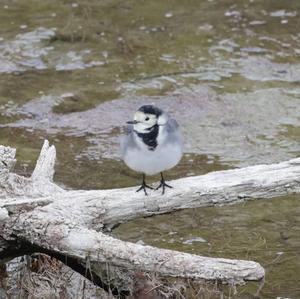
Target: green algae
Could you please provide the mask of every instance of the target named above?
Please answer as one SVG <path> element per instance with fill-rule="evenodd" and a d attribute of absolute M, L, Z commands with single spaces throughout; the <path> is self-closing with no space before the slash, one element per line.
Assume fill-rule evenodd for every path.
<path fill-rule="evenodd" d="M 30 176 L 44 139 L 48 139 L 57 147 L 57 157 L 55 181 L 67 188 L 91 189 L 98 188 L 114 188 L 138 185 L 141 176 L 130 170 L 120 161 L 112 157 L 92 156 L 87 150 L 93 143 L 93 138 L 104 139 L 106 134 L 117 135 L 121 130 L 114 130 L 95 137 L 92 133 L 78 131 L 69 133 L 66 128 L 58 127 L 57 131 L 52 133 L 35 126 L 7 126 L 32 115 L 24 115 L 23 105 L 44 95 L 50 95 L 59 100 L 52 105 L 52 113 L 62 115 L 85 111 L 103 103 L 118 99 L 126 101 L 126 97 L 167 95 L 182 88 L 191 89 L 203 84 L 211 87 L 219 97 L 238 102 L 255 101 L 256 91 L 260 91 L 267 102 L 279 105 L 280 101 L 274 100 L 283 97 L 282 90 L 293 93 L 293 100 L 285 98 L 286 105 L 281 109 L 286 110 L 288 106 L 299 107 L 299 50 L 300 5 L 298 1 L 210 1 L 116 1 L 45 1 L 32 0 L 28 1 L 2 1 L 0 12 L 0 46 L 6 60 L 17 65 L 17 71 L 5 72 L 0 60 L 0 143 L 16 147 L 18 161 L 15 171 L 26 176 Z M 300 296 L 299 282 L 299 205 L 297 196 L 288 196 L 283 198 L 266 201 L 259 201 L 227 207 L 215 207 L 177 212 L 171 215 L 163 215 L 152 218 L 137 220 L 121 226 L 114 233 L 120 238 L 132 241 L 142 240 L 147 244 L 204 255 L 257 260 L 267 269 L 266 283 L 262 291 L 263 298 L 286 297 L 296 298 Z M 246 118 L 247 112 L 240 109 L 250 125 L 244 127 L 245 142 L 249 151 L 229 160 L 224 158 L 224 151 L 208 154 L 186 154 L 180 164 L 166 174 L 167 179 L 172 179 L 235 167 L 236 161 L 246 165 L 251 157 L 257 155 L 257 147 L 265 149 L 264 155 L 268 155 L 268 149 L 284 148 L 285 157 L 299 156 L 299 122 L 287 114 L 281 121 L 279 114 L 264 113 L 266 120 L 271 114 L 278 118 L 279 133 L 266 132 L 263 126 L 262 113 Z M 193 132 L 204 129 L 209 130 L 208 138 L 200 142 L 216 143 L 216 148 L 239 146 L 229 138 L 216 138 L 216 132 L 225 126 L 229 132 L 235 128 L 236 119 L 214 126 L 215 121 L 209 113 L 207 119 L 208 127 L 194 126 Z M 53 30 L 53 35 L 42 40 L 33 47 L 26 48 L 28 44 L 16 47 L 17 36 L 34 31 L 40 27 Z M 256 293 L 257 284 L 250 284 L 237 290 L 239 295 Z M 30 61 L 37 55 L 45 67 L 39 70 Z M 195 242 L 189 245 L 183 242 L 200 236 L 208 242 Z M 156 183 L 160 177 L 149 177 L 149 183 Z M 215 109 L 226 109 L 221 100 Z M 248 128 L 255 122 L 254 132 Z M 46 54 L 37 54 L 48 47 Z"/>

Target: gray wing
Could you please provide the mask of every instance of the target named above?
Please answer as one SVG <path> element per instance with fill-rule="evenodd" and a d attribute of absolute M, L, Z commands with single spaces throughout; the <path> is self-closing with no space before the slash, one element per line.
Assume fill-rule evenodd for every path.
<path fill-rule="evenodd" d="M 166 124 L 166 129 L 168 133 L 168 141 L 174 143 L 172 142 L 179 143 L 180 143 L 182 147 L 183 141 L 183 140 L 181 132 L 179 125 L 175 119 L 169 119 L 167 123 Z"/>
<path fill-rule="evenodd" d="M 174 119 L 169 119 L 167 123 L 166 124 L 166 129 L 169 133 L 173 133 L 179 131 L 179 126 L 176 120 Z"/>
<path fill-rule="evenodd" d="M 126 130 L 125 130 L 127 134 L 130 134 L 133 130 L 133 125 L 130 125 L 130 124 L 126 126 Z"/>
<path fill-rule="evenodd" d="M 128 148 L 134 145 L 133 132 L 133 125 L 128 125 L 126 128 L 125 133 L 126 131 L 126 135 L 121 136 L 120 139 L 120 153 L 123 158 Z"/>

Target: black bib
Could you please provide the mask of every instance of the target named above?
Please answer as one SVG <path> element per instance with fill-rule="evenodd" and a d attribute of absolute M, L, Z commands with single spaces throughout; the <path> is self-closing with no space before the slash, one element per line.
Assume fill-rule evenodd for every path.
<path fill-rule="evenodd" d="M 149 130 L 149 133 L 139 133 L 136 131 L 135 131 L 139 138 L 141 138 L 145 145 L 146 144 L 148 147 L 148 149 L 153 151 L 157 146 L 157 138 L 159 130 L 159 126 L 157 124 L 147 130 Z"/>

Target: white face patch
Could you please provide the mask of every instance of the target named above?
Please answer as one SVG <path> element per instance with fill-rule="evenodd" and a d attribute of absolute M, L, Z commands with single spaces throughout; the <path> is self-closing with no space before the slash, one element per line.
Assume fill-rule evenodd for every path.
<path fill-rule="evenodd" d="M 145 114 L 144 112 L 138 111 L 137 111 L 134 116 L 134 120 L 138 122 L 137 124 L 134 124 L 134 130 L 135 130 L 140 133 L 146 133 L 150 131 L 146 130 L 152 127 L 156 124 L 157 124 L 157 118 L 155 115 L 151 114 Z"/>
<path fill-rule="evenodd" d="M 157 123 L 159 125 L 165 125 L 168 121 L 168 115 L 165 113 L 161 114 L 158 118 Z"/>

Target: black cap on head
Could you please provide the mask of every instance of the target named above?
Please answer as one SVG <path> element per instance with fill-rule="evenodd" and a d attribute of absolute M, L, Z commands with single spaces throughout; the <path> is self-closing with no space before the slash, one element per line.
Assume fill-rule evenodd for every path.
<path fill-rule="evenodd" d="M 152 105 L 143 105 L 145 106 L 141 106 L 138 110 L 139 111 L 143 112 L 143 113 L 156 115 L 157 117 L 161 115 L 163 112 L 162 110 Z"/>

